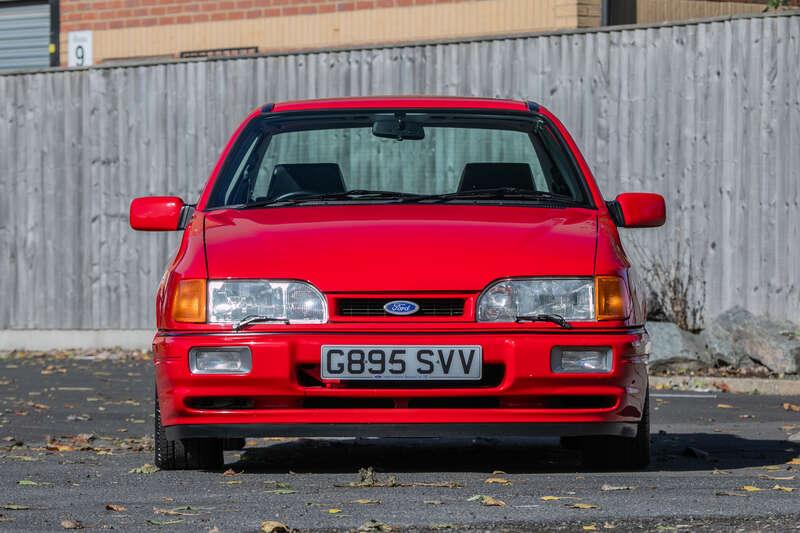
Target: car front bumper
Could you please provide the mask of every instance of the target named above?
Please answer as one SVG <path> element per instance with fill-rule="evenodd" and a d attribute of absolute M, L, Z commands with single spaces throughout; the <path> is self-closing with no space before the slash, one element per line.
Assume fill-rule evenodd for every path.
<path fill-rule="evenodd" d="M 247 332 L 230 334 L 158 333 L 154 341 L 156 380 L 162 420 L 169 438 L 269 436 L 373 436 L 612 435 L 635 436 L 637 422 L 641 419 L 647 387 L 646 356 L 647 334 L 643 329 L 612 331 L 517 332 L 361 333 L 341 332 L 295 333 Z M 318 372 L 322 345 L 481 345 L 483 349 L 484 379 L 476 383 L 420 384 L 351 383 L 319 380 Z M 252 372 L 241 375 L 196 375 L 189 371 L 188 354 L 192 347 L 248 346 L 252 353 Z M 607 374 L 557 374 L 550 369 L 550 354 L 553 347 L 612 347 L 614 368 Z"/>

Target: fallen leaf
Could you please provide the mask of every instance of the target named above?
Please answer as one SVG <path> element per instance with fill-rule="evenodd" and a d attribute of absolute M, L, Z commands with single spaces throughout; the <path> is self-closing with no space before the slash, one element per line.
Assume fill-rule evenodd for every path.
<path fill-rule="evenodd" d="M 500 500 L 488 495 L 474 495 L 467 500 L 469 501 L 476 501 L 480 502 L 483 506 L 490 506 L 503 507 L 507 504 L 501 500 Z"/>
<path fill-rule="evenodd" d="M 119 504 L 115 504 L 109 503 L 110 504 L 106 504 L 105 509 L 110 511 L 117 512 L 124 512 L 128 509 L 124 506 Z"/>
<path fill-rule="evenodd" d="M 721 469 L 714 468 L 711 473 L 713 475 L 730 475 L 730 472 L 725 470 L 719 470 Z"/>
<path fill-rule="evenodd" d="M 508 479 L 496 477 L 492 477 L 485 480 L 485 483 L 489 484 L 493 484 L 510 485 L 511 483 Z"/>
<path fill-rule="evenodd" d="M 156 514 L 171 516 L 196 516 L 201 514 L 195 511 L 198 511 L 190 506 L 180 506 L 182 507 L 168 508 L 170 509 L 162 508 L 154 508 L 153 511 Z"/>
<path fill-rule="evenodd" d="M 789 487 L 778 485 L 777 484 L 772 487 L 772 490 L 780 491 L 785 492 L 793 492 L 794 488 L 793 487 Z"/>
<path fill-rule="evenodd" d="M 782 404 L 782 406 L 786 411 L 800 412 L 800 405 L 795 404 L 786 402 Z"/>
<path fill-rule="evenodd" d="M 239 472 L 237 472 L 231 468 L 225 470 L 222 475 L 225 476 L 236 476 L 242 473 L 241 471 Z"/>
<path fill-rule="evenodd" d="M 14 504 L 2 504 L 1 506 L 0 504 L 0 509 L 7 510 L 28 510 L 31 508 L 30 507 L 26 505 Z"/>
<path fill-rule="evenodd" d="M 374 532 L 385 533 L 389 533 L 393 530 L 391 526 L 373 519 L 370 519 L 356 530 L 355 529 L 356 533 L 370 533 Z"/>
<path fill-rule="evenodd" d="M 560 500 L 564 497 L 547 495 L 546 496 L 542 496 L 540 499 L 543 501 L 555 501 Z"/>
<path fill-rule="evenodd" d="M 161 469 L 151 464 L 147 463 L 142 466 L 129 470 L 129 474 L 152 474 L 159 471 Z"/>
<path fill-rule="evenodd" d="M 796 475 L 784 476 L 775 476 L 765 475 L 763 474 L 758 476 L 759 478 L 780 481 L 786 481 L 795 479 Z"/>
<path fill-rule="evenodd" d="M 602 492 L 603 491 L 617 491 L 634 490 L 635 488 L 636 487 L 630 486 L 616 486 L 607 484 L 603 484 L 601 487 Z"/>
<path fill-rule="evenodd" d="M 261 522 L 259 530 L 260 533 L 289 533 L 290 529 L 284 524 L 280 522 L 270 520 Z"/>
<path fill-rule="evenodd" d="M 326 510 L 326 512 L 329 514 L 338 514 L 342 512 L 342 509 L 336 508 L 331 508 Z"/>
<path fill-rule="evenodd" d="M 616 529 L 617 526 L 615 524 L 608 522 L 604 522 L 603 527 L 605 529 Z"/>
<path fill-rule="evenodd" d="M 786 464 L 793 465 L 800 465 L 800 457 L 796 457 L 786 463 Z"/>
<path fill-rule="evenodd" d="M 577 502 L 579 503 L 574 503 L 567 506 L 569 507 L 579 509 L 599 509 L 599 506 L 598 506 L 594 504 L 587 503 L 583 503 Z"/>
<path fill-rule="evenodd" d="M 717 408 L 726 409 L 730 409 L 735 408 L 733 405 L 721 403 L 719 404 L 717 404 Z"/>
<path fill-rule="evenodd" d="M 293 489 L 285 488 L 277 488 L 279 489 L 274 489 L 266 491 L 265 492 L 267 493 L 279 495 L 286 495 L 293 494 L 297 493 L 297 491 Z"/>
<path fill-rule="evenodd" d="M 152 525 L 161 526 L 173 525 L 182 523 L 185 521 L 180 518 L 176 519 L 165 520 L 151 519 L 147 519 L 146 522 Z"/>
<path fill-rule="evenodd" d="M 81 522 L 77 520 L 65 519 L 60 522 L 60 524 L 63 529 L 83 529 L 84 527 Z"/>
<path fill-rule="evenodd" d="M 237 485 L 242 484 L 242 481 L 240 480 L 227 480 L 229 481 L 225 481 L 221 482 L 222 484 L 233 485 Z"/>
<path fill-rule="evenodd" d="M 23 486 L 36 486 L 40 485 L 40 483 L 32 480 L 25 479 L 17 481 L 17 484 Z"/>
<path fill-rule="evenodd" d="M 595 524 L 587 524 L 582 526 L 582 530 L 585 531 L 597 531 L 597 528 Z"/>
<path fill-rule="evenodd" d="M 746 495 L 739 493 L 728 491 L 717 491 L 714 495 L 721 496 L 726 496 L 741 497 L 745 497 Z"/>
<path fill-rule="evenodd" d="M 747 492 L 757 492 L 765 490 L 758 487 L 750 485 L 745 485 L 741 487 L 741 490 L 743 490 Z"/>
<path fill-rule="evenodd" d="M 352 501 L 352 503 L 360 504 L 362 505 L 366 505 L 381 504 L 380 500 L 378 500 L 362 498 L 363 499 L 357 499 Z"/>

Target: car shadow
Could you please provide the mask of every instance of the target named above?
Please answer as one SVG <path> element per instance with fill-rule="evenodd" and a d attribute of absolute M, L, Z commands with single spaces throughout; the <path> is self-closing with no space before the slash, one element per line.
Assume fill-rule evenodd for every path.
<path fill-rule="evenodd" d="M 225 466 L 247 473 L 353 473 L 370 466 L 377 472 L 489 472 L 500 470 L 509 473 L 532 473 L 579 472 L 587 470 L 581 464 L 579 452 L 560 447 L 557 439 L 518 438 L 509 439 L 491 438 L 443 438 L 439 439 L 389 438 L 359 439 L 275 439 L 270 442 L 259 440 L 257 446 L 245 448 L 236 462 Z M 800 447 L 785 440 L 746 439 L 735 435 L 718 433 L 659 433 L 652 436 L 651 464 L 649 471 L 681 471 L 722 470 L 783 464 L 800 454 Z"/>

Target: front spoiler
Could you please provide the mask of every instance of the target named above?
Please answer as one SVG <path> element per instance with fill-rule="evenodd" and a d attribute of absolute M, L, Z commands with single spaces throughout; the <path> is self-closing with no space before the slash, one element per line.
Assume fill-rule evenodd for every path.
<path fill-rule="evenodd" d="M 290 437 L 568 437 L 598 435 L 619 436 L 632 438 L 637 435 L 637 423 L 473 423 L 339 424 L 314 423 L 302 424 L 279 424 L 221 424 L 173 425 L 165 428 L 167 438 L 171 440 L 194 438 Z"/>

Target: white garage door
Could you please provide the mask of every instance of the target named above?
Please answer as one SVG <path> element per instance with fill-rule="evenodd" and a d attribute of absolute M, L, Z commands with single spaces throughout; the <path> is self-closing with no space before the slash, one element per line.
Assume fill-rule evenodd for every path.
<path fill-rule="evenodd" d="M 50 7 L 47 3 L 27 4 L 8 3 L 0 1 L 0 70 L 49 67 L 50 58 L 49 53 L 50 29 Z"/>

